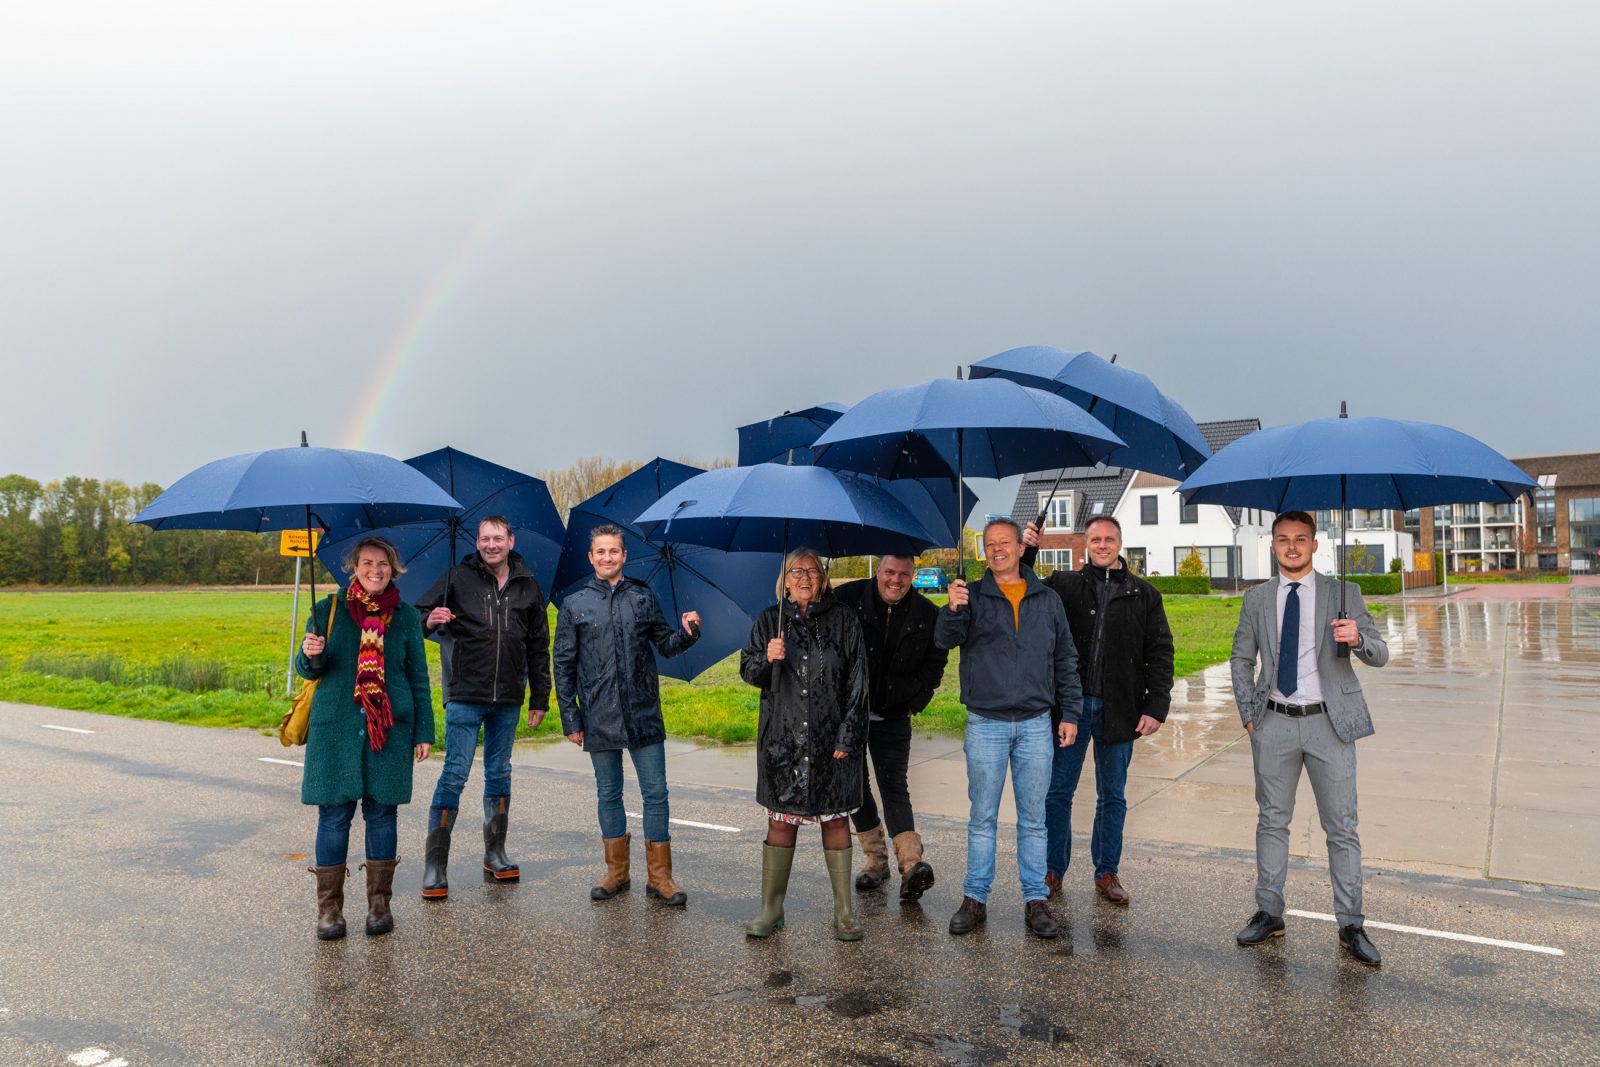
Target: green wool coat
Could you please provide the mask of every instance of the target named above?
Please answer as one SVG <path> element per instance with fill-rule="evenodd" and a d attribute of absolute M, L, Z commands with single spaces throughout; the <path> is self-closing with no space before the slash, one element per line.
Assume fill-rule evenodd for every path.
<path fill-rule="evenodd" d="M 384 639 L 385 679 L 394 721 L 379 752 L 373 752 L 368 742 L 365 711 L 355 702 L 354 691 L 359 634 L 340 593 L 337 618 L 319 666 L 314 668 L 301 651 L 295 655 L 295 670 L 304 678 L 318 681 L 311 708 L 302 785 L 302 802 L 309 805 L 336 804 L 366 798 L 395 806 L 411 801 L 415 745 L 436 741 L 431 691 L 419 612 L 404 601 L 396 606 Z M 312 615 L 318 633 L 327 634 L 331 595 L 314 605 Z"/>

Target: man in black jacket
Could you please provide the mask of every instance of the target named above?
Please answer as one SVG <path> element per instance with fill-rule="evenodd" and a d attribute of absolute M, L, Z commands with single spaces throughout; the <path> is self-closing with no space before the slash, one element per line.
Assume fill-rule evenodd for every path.
<path fill-rule="evenodd" d="M 491 515 L 478 523 L 477 550 L 442 578 L 415 606 L 423 614 L 425 631 L 439 634 L 446 719 L 446 755 L 430 808 L 422 894 L 425 899 L 443 899 L 448 896 L 447 870 L 451 833 L 471 767 L 480 726 L 484 734 L 484 870 L 498 882 L 518 882 L 521 870 L 505 856 L 510 787 L 510 754 L 525 691 L 530 728 L 540 725 L 548 709 L 550 685 L 548 620 L 542 591 L 520 555 L 514 551 L 514 533 L 507 518 Z"/>
<path fill-rule="evenodd" d="M 1059 570 L 1044 580 L 1061 598 L 1078 653 L 1077 663 L 1084 691 L 1083 728 L 1072 745 L 1057 750 L 1046 807 L 1048 886 L 1057 895 L 1070 862 L 1072 802 L 1090 742 L 1093 737 L 1097 796 L 1091 840 L 1095 887 L 1100 895 L 1114 904 L 1126 905 L 1130 900 L 1118 877 L 1126 812 L 1125 787 L 1135 739 L 1155 733 L 1167 717 L 1173 680 L 1173 642 L 1160 592 L 1130 571 L 1120 557 L 1122 545 L 1120 523 L 1110 515 L 1092 517 L 1085 530 L 1088 559 L 1080 571 Z M 1030 523 L 1024 535 L 1030 553 L 1037 553 L 1038 530 Z"/>
<path fill-rule="evenodd" d="M 693 611 L 682 613 L 679 629 L 665 621 L 657 597 L 647 584 L 622 574 L 627 557 L 622 529 L 607 523 L 590 531 L 588 557 L 595 576 L 566 597 L 558 614 L 553 656 L 556 694 L 565 736 L 589 753 L 595 772 L 606 873 L 590 891 L 592 900 L 607 900 L 630 887 L 630 840 L 622 798 L 622 751 L 628 750 L 637 775 L 642 799 L 647 863 L 647 896 L 673 906 L 684 906 L 687 897 L 672 878 L 664 741 L 666 737 L 653 649 L 670 658 L 691 648 L 699 636 L 700 615 Z"/>
<path fill-rule="evenodd" d="M 854 884 L 858 890 L 875 890 L 889 879 L 887 840 L 892 840 L 901 878 L 901 900 L 916 900 L 934 884 L 934 871 L 923 859 L 922 841 L 916 831 L 907 780 L 912 733 L 911 717 L 926 708 L 940 683 L 949 655 L 933 642 L 938 608 L 911 586 L 915 559 L 907 556 L 883 556 L 873 579 L 850 582 L 836 590 L 838 599 L 857 613 L 868 654 L 869 708 L 868 748 L 872 772 L 864 767 L 861 806 L 852 816 L 865 863 Z M 875 771 L 883 801 L 882 820 L 873 798 L 870 773 Z"/>

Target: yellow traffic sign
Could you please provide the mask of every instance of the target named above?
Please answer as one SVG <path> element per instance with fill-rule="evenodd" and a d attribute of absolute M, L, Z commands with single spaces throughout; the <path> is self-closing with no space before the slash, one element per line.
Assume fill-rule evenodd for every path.
<path fill-rule="evenodd" d="M 309 557 L 316 546 L 320 541 L 322 531 L 312 531 L 310 541 L 311 547 L 308 552 L 308 534 L 306 530 L 281 530 L 280 535 L 280 543 L 279 552 L 281 556 L 290 557 Z"/>

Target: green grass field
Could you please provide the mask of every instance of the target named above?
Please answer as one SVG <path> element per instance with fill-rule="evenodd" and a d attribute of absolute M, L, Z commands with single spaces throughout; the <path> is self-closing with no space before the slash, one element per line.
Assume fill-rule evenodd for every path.
<path fill-rule="evenodd" d="M 202 725 L 271 729 L 288 707 L 284 691 L 291 595 L 284 591 L 233 590 L 0 593 L 0 700 Z M 735 654 L 688 683 L 662 679 L 663 711 L 670 734 L 726 742 L 749 741 L 756 735 L 757 691 L 739 679 Z M 1181 676 L 1226 659 L 1238 613 L 1239 598 L 1168 597 L 1167 608 L 1177 642 L 1177 673 Z M 931 707 L 916 720 L 923 729 L 960 734 L 966 717 L 959 698 L 956 659 L 954 655 Z M 559 717 L 554 709 L 538 731 L 521 730 L 522 737 L 559 734 Z M 437 646 L 428 642 L 430 664 L 438 700 Z M 435 707 L 439 738 L 443 738 L 442 707 Z"/>

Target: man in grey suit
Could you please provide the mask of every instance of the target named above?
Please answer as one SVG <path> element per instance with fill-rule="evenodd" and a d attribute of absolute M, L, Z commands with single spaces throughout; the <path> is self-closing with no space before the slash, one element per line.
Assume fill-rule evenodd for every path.
<path fill-rule="evenodd" d="M 1288 834 L 1302 766 L 1310 779 L 1326 838 L 1340 943 L 1362 964 L 1379 967 L 1382 957 L 1363 930 L 1361 849 L 1357 832 L 1357 773 L 1355 741 L 1375 732 L 1353 665 L 1356 659 L 1376 668 L 1388 662 L 1388 650 L 1371 619 L 1357 586 L 1348 582 L 1345 594 L 1350 618 L 1339 618 L 1340 582 L 1312 570 L 1312 558 L 1317 546 L 1315 520 L 1303 511 L 1280 513 L 1272 526 L 1272 549 L 1280 572 L 1277 579 L 1252 588 L 1245 595 L 1230 657 L 1235 700 L 1251 740 L 1258 808 L 1256 912 L 1235 940 L 1242 945 L 1256 945 L 1283 934 L 1284 886 L 1289 851 Z"/>

